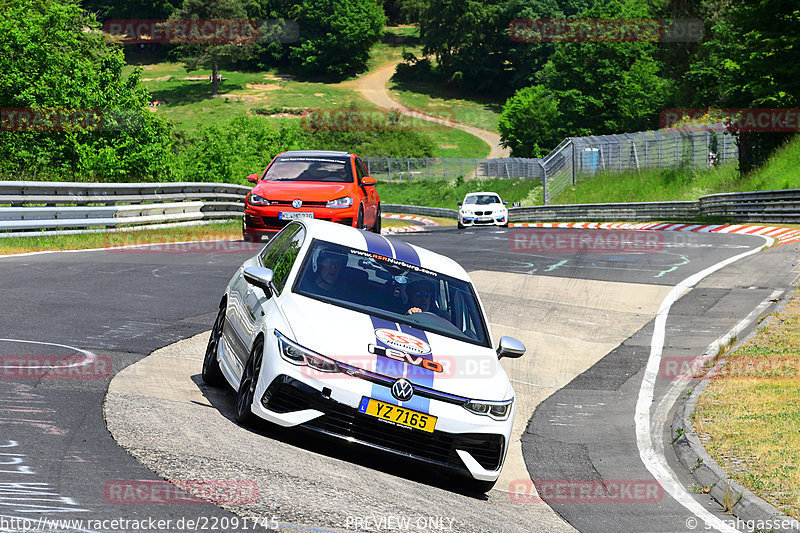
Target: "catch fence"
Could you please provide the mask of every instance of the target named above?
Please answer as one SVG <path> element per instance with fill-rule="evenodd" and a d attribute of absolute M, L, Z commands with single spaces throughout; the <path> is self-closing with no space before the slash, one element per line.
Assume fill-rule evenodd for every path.
<path fill-rule="evenodd" d="M 454 181 L 459 175 L 465 179 L 480 178 L 509 178 L 538 179 L 542 182 L 544 205 L 549 204 L 569 186 L 602 172 L 627 171 L 651 168 L 676 168 L 707 169 L 713 166 L 738 160 L 738 149 L 735 139 L 722 124 L 717 124 L 624 134 L 565 138 L 547 157 L 539 158 L 468 159 L 450 158 L 364 158 L 371 175 L 383 181 L 398 182 L 417 180 L 437 180 Z"/>

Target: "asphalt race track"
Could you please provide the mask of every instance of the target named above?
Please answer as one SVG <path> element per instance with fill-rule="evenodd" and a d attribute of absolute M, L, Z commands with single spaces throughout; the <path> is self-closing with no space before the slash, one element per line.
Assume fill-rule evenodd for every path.
<path fill-rule="evenodd" d="M 472 273 L 496 336 L 510 333 L 526 342 L 528 354 L 506 365 L 518 393 L 517 440 L 498 486 L 485 496 L 468 493 L 454 481 L 392 458 L 266 426 L 253 432 L 231 422 L 234 393 L 205 387 L 199 378 L 202 349 L 225 284 L 243 259 L 257 250 L 239 242 L 171 249 L 158 247 L 0 257 L 2 310 L 0 332 L 0 531 L 20 531 L 23 518 L 39 524 L 52 520 L 84 520 L 48 529 L 63 531 L 310 530 L 557 531 L 701 531 L 704 519 L 726 517 L 707 497 L 685 490 L 677 497 L 655 482 L 652 466 L 642 461 L 642 445 L 654 445 L 673 474 L 672 484 L 687 489 L 693 482 L 674 461 L 668 424 L 659 423 L 672 406 L 659 401 L 672 393 L 675 377 L 664 371 L 652 384 L 653 401 L 642 412 L 643 384 L 659 307 L 676 284 L 721 262 L 764 246 L 764 238 L 742 235 L 659 232 L 657 249 L 642 251 L 532 250 L 513 244 L 516 230 L 447 230 L 395 237 L 451 256 Z M 697 356 L 765 301 L 761 314 L 769 313 L 795 280 L 796 245 L 785 245 L 750 255 L 702 279 L 675 302 L 665 317 L 662 360 L 675 363 Z M 145 483 L 163 480 L 214 480 L 243 497 L 227 499 L 222 507 L 205 503 L 161 503 L 151 491 L 141 498 L 142 487 L 165 487 Z M 76 356 L 90 361 L 91 372 L 68 372 L 60 376 L 23 375 L 25 361 L 58 360 Z M 616 480 L 635 484 L 628 500 L 565 496 L 564 487 L 607 486 Z M 645 438 L 637 411 L 655 432 Z M 596 235 L 600 230 L 572 230 Z"/>

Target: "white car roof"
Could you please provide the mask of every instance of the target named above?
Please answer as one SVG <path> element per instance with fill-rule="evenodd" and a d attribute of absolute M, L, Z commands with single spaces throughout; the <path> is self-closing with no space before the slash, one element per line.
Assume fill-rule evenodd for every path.
<path fill-rule="evenodd" d="M 420 247 L 387 237 L 340 224 L 313 219 L 302 219 L 298 221 L 306 227 L 308 232 L 307 242 L 311 242 L 309 237 L 388 256 L 392 253 L 392 258 L 409 262 L 409 256 L 418 258 L 418 266 L 459 279 L 472 282 L 464 268 L 451 258 Z M 417 253 L 408 253 L 409 248 Z"/>

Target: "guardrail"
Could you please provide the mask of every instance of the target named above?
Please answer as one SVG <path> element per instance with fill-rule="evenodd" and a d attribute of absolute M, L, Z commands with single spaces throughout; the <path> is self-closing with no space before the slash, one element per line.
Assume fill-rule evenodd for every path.
<path fill-rule="evenodd" d="M 164 227 L 204 223 L 242 217 L 243 199 L 251 187 L 216 183 L 123 183 L 111 184 L 97 183 L 0 181 L 0 237 L 100 232 L 121 228 Z"/>
<path fill-rule="evenodd" d="M 240 218 L 243 212 L 243 200 L 250 187 L 215 183 L 125 183 L 121 184 L 26 182 L 0 182 L 0 237 L 73 233 L 100 232 L 123 228 L 166 227 Z M 712 219 L 737 222 L 778 223 L 800 223 L 800 189 L 713 194 L 702 197 L 697 201 L 553 205 L 509 208 L 509 222 L 632 221 L 693 221 L 701 219 Z M 383 211 L 428 216 L 456 218 L 458 210 L 445 208 L 384 204 Z"/>
<path fill-rule="evenodd" d="M 509 222 L 562 222 L 585 221 L 607 222 L 676 221 L 689 222 L 702 219 L 715 219 L 733 222 L 782 223 L 800 223 L 800 189 L 713 194 L 701 197 L 698 201 L 687 201 L 554 205 L 509 208 Z M 450 209 L 395 205 L 384 205 L 384 211 L 456 218 L 458 211 Z"/>

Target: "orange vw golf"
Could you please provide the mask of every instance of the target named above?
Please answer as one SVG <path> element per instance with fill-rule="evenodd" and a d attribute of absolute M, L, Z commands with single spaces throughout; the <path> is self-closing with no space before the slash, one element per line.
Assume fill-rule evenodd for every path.
<path fill-rule="evenodd" d="M 346 152 L 298 150 L 283 152 L 275 157 L 260 177 L 256 174 L 248 175 L 248 180 L 257 184 L 245 199 L 245 210 L 243 222 L 243 236 L 245 240 L 254 241 L 265 235 L 279 230 L 291 221 L 300 218 L 316 218 L 381 233 L 381 214 L 380 201 L 376 188 L 377 180 L 369 176 L 366 165 L 358 156 Z"/>

